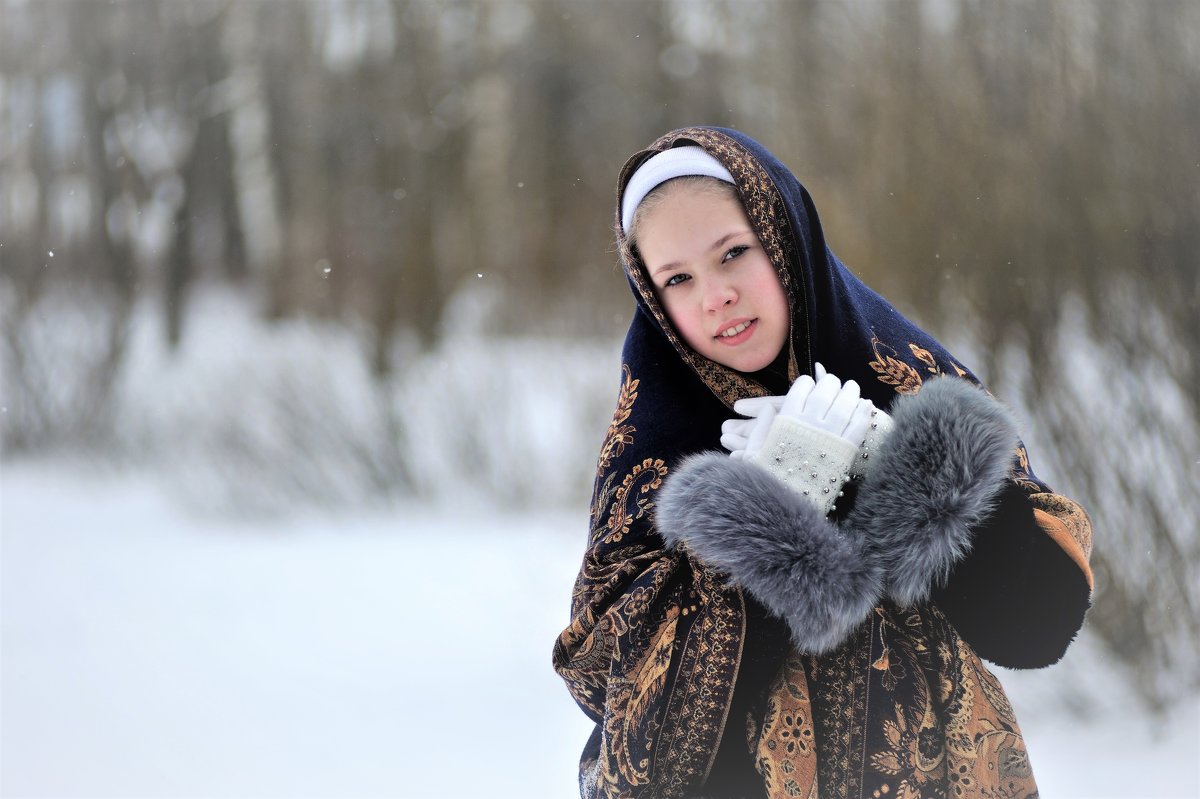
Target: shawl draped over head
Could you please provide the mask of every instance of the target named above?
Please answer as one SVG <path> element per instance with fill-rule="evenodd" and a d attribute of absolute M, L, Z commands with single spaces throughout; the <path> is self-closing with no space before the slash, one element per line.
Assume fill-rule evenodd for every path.
<path fill-rule="evenodd" d="M 925 607 L 903 611 L 882 606 L 836 653 L 804 657 L 788 650 L 786 631 L 720 571 L 666 546 L 654 526 L 656 494 L 681 459 L 704 450 L 719 450 L 720 427 L 737 399 L 780 392 L 699 355 L 679 337 L 660 305 L 635 247 L 626 240 L 619 221 L 620 197 L 632 173 L 649 156 L 674 146 L 699 145 L 728 168 L 747 216 L 785 288 L 791 307 L 788 378 L 811 373 L 816 361 L 843 380 L 854 379 L 877 407 L 887 410 L 899 395 L 917 393 L 925 380 L 942 374 L 978 382 L 962 363 L 852 274 L 828 248 L 811 196 L 790 171 L 761 145 L 739 132 L 715 127 L 673 130 L 627 160 L 617 187 L 618 249 L 637 304 L 624 346 L 618 402 L 597 465 L 587 549 L 572 597 L 571 621 L 554 646 L 553 663 L 577 703 L 597 726 L 580 759 L 580 786 L 584 797 L 683 797 L 709 792 L 711 772 L 724 738 L 762 736 L 773 723 L 772 753 L 813 760 L 808 784 L 780 772 L 767 775 L 790 794 L 827 796 L 870 796 L 870 778 L 846 776 L 852 760 L 864 760 L 911 796 L 942 796 L 955 744 L 922 741 L 933 706 L 944 716 L 985 704 L 984 729 L 957 729 L 963 763 L 976 756 L 985 739 L 1010 748 L 1020 762 L 1025 752 L 1003 694 L 974 653 L 1007 667 L 1041 666 L 1058 660 L 1079 627 L 1090 600 L 1090 524 L 1079 506 L 1053 492 L 1032 473 L 1024 445 L 1016 450 L 1004 505 L 1019 512 L 976 533 L 972 548 Z M 864 697 L 878 679 L 885 688 L 922 667 L 951 675 L 916 699 L 871 707 Z M 762 695 L 773 677 L 776 692 L 797 702 L 762 706 L 747 719 L 734 695 Z M 899 645 L 887 645 L 892 632 L 904 632 L 910 658 L 907 669 Z M 776 759 L 775 771 L 792 772 L 795 762 Z M 940 783 L 927 761 L 939 757 Z M 938 741 L 954 739 L 950 729 Z"/>

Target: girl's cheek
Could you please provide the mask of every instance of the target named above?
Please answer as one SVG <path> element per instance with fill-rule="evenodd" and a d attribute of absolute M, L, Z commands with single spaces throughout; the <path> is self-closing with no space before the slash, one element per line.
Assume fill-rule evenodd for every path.
<path fill-rule="evenodd" d="M 682 308 L 678 297 L 672 292 L 670 298 L 661 299 L 662 306 L 668 319 L 676 330 L 682 332 L 688 328 L 688 320 L 685 308 Z"/>

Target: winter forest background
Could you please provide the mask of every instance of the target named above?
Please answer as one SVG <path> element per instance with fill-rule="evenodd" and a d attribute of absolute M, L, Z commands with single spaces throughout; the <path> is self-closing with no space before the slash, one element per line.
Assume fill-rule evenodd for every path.
<path fill-rule="evenodd" d="M 1038 474 L 1092 512 L 1097 593 L 1086 631 L 1065 663 L 1044 673 L 1003 675 L 1013 691 L 1048 796 L 1195 796 L 1200 775 L 1200 360 L 1200 3 L 952 0 L 343 0 L 0 0 L 0 501 L 3 628 L 0 643 L 0 791 L 6 796 L 478 795 L 567 796 L 586 725 L 549 668 L 585 537 L 589 476 L 617 391 L 619 345 L 632 306 L 611 242 L 613 183 L 624 158 L 673 126 L 704 123 L 740 127 L 774 150 L 812 190 L 832 247 L 856 273 L 932 331 L 1019 413 Z M 493 744 L 503 718 L 527 719 L 512 742 Z M 1141 750 L 1128 744 L 1133 723 L 1153 728 Z"/>

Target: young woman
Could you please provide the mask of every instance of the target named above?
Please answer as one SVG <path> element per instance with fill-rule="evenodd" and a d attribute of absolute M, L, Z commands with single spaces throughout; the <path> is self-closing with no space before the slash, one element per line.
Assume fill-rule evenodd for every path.
<path fill-rule="evenodd" d="M 616 411 L 599 455 L 587 552 L 574 590 L 571 623 L 555 645 L 554 664 L 578 704 L 597 725 L 580 761 L 583 797 L 1030 797 L 1037 792 L 1023 741 L 1004 691 L 979 658 L 1010 667 L 1035 667 L 1057 662 L 1080 627 L 1091 598 L 1090 523 L 1080 507 L 1034 477 L 1009 413 L 941 346 L 853 276 L 827 248 L 812 199 L 792 174 L 757 142 L 731 129 L 691 128 L 671 132 L 626 162 L 618 183 L 617 242 L 637 306 L 623 349 L 623 374 Z"/>

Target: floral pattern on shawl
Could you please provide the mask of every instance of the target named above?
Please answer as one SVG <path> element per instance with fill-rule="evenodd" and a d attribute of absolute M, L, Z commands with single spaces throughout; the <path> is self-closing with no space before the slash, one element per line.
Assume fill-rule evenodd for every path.
<path fill-rule="evenodd" d="M 572 595 L 572 622 L 555 643 L 553 662 L 579 706 L 598 724 L 599 743 L 581 762 L 580 784 L 583 797 L 679 797 L 703 783 L 721 735 L 737 669 L 744 630 L 744 610 L 739 592 L 729 590 L 712 571 L 664 548 L 652 525 L 654 496 L 668 470 L 663 458 L 645 458 L 633 450 L 638 432 L 633 412 L 640 382 L 627 363 L 614 416 L 601 449 L 600 467 L 591 508 L 590 543 Z"/>
<path fill-rule="evenodd" d="M 771 797 L 929 799 L 988 797 L 995 799 L 1025 799 L 1038 795 L 1014 713 L 998 682 L 935 606 L 904 609 L 885 604 L 874 609 L 873 617 L 837 650 L 820 658 L 793 653 L 783 664 L 771 688 L 762 727 L 750 724 L 750 744 L 757 753 L 756 764 Z"/>

